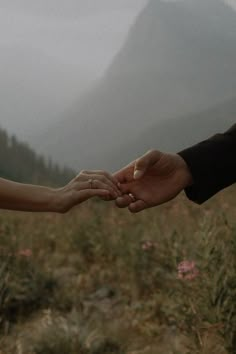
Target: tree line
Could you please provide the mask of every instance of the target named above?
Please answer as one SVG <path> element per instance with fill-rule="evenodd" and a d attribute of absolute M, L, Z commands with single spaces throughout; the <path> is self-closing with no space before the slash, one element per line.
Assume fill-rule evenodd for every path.
<path fill-rule="evenodd" d="M 38 154 L 26 143 L 19 141 L 16 136 L 8 134 L 6 130 L 0 128 L 0 177 L 23 183 L 28 183 L 57 186 L 62 186 L 74 177 L 75 173 L 73 170 L 66 167 L 62 167 L 55 163 L 53 163 L 51 159 Z"/>

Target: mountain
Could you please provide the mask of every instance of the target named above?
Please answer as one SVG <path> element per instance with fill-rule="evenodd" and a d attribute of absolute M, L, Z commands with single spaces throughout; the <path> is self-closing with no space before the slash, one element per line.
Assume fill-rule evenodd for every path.
<path fill-rule="evenodd" d="M 128 147 L 130 141 L 139 140 L 142 152 L 146 146 L 139 137 L 149 129 L 151 133 L 161 134 L 165 131 L 164 127 L 168 124 L 170 128 L 176 126 L 175 119 L 184 116 L 195 117 L 195 126 L 200 113 L 231 99 L 236 93 L 236 13 L 221 0 L 192 0 L 172 1 L 150 0 L 131 29 L 125 44 L 102 79 L 90 93 L 83 100 L 79 100 L 65 115 L 64 119 L 41 137 L 43 142 L 43 150 L 51 154 L 55 158 L 77 168 L 118 168 L 122 159 L 118 159 L 111 164 L 111 155 L 118 156 L 123 146 Z M 184 131 L 182 135 L 176 135 L 175 140 L 165 144 L 166 149 L 178 149 L 184 136 Z M 203 118 L 201 132 L 208 131 L 213 121 Z M 189 129 L 188 144 L 196 141 L 197 134 L 195 129 Z M 226 123 L 222 122 L 221 126 L 226 128 Z M 130 152 L 126 150 L 127 157 Z"/>
<path fill-rule="evenodd" d="M 0 128 L 0 177 L 9 179 L 24 183 L 30 183 L 57 186 L 61 186 L 70 181 L 75 174 L 71 169 L 66 168 L 62 168 L 55 164 L 50 160 L 45 160 L 44 157 L 39 155 L 34 151 L 25 143 L 20 141 L 14 136 L 9 135 L 5 130 Z"/>
<path fill-rule="evenodd" d="M 232 98 L 232 99 L 201 112 L 188 115 L 171 120 L 167 120 L 153 125 L 137 137 L 126 144 L 121 146 L 120 150 L 107 156 L 107 163 L 113 170 L 117 169 L 117 161 L 119 161 L 121 167 L 127 164 L 151 149 L 157 149 L 170 152 L 177 152 L 210 137 L 215 134 L 222 133 L 236 123 L 236 97 Z"/>

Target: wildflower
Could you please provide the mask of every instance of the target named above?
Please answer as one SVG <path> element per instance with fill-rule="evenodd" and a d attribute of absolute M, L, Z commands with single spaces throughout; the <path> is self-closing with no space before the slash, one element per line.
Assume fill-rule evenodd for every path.
<path fill-rule="evenodd" d="M 156 243 L 152 241 L 145 241 L 141 243 L 141 247 L 143 251 L 148 251 L 153 250 L 157 248 L 157 243 Z"/>
<path fill-rule="evenodd" d="M 32 250 L 30 249 L 24 249 L 22 250 L 21 250 L 18 252 L 18 256 L 27 257 L 25 258 L 30 258 L 32 255 Z"/>
<path fill-rule="evenodd" d="M 199 270 L 198 270 L 194 261 L 182 261 L 178 266 L 178 277 L 179 279 L 192 280 L 196 278 L 199 274 Z"/>

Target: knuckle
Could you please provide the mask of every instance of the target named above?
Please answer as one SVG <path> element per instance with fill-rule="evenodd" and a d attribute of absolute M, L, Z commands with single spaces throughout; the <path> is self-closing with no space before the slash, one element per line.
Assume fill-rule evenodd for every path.
<path fill-rule="evenodd" d="M 103 183 L 108 183 L 108 181 L 106 177 L 105 176 L 101 176 L 100 179 Z"/>
<path fill-rule="evenodd" d="M 92 186 L 92 187 L 96 189 L 98 187 L 99 183 L 100 182 L 96 179 L 93 179 Z"/>
<path fill-rule="evenodd" d="M 157 156 L 158 155 L 158 151 L 154 149 L 150 149 L 147 154 L 151 156 Z"/>
<path fill-rule="evenodd" d="M 82 174 L 78 174 L 73 180 L 71 184 L 74 185 L 75 185 L 83 179 L 82 176 Z"/>
<path fill-rule="evenodd" d="M 111 177 L 111 176 L 108 172 L 104 172 L 104 176 L 108 178 L 109 180 Z"/>

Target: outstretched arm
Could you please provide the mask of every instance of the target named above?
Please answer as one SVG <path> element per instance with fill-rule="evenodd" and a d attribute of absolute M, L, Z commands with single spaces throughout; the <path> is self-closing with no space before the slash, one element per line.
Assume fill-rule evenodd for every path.
<path fill-rule="evenodd" d="M 39 186 L 18 183 L 3 179 L 0 179 L 0 209 L 37 212 L 53 212 L 64 213 L 70 210 L 74 206 L 88 199 L 96 196 L 106 200 L 115 199 L 119 194 L 116 180 L 111 176 L 109 174 L 102 171 L 83 171 L 68 184 L 65 187 L 56 189 Z"/>

